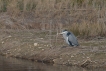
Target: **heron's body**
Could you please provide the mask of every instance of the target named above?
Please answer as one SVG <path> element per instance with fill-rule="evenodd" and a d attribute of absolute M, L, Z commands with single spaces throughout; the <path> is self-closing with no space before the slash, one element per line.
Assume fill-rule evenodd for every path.
<path fill-rule="evenodd" d="M 60 34 L 63 34 L 63 37 L 68 45 L 73 46 L 78 46 L 79 45 L 77 39 L 73 33 L 66 30 L 65 30 Z"/>

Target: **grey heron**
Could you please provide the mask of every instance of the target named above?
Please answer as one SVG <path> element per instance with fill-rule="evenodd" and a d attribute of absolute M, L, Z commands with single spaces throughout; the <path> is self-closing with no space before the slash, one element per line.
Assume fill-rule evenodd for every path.
<path fill-rule="evenodd" d="M 73 46 L 78 46 L 79 45 L 77 39 L 73 33 L 66 30 L 65 30 L 61 33 L 59 33 L 63 35 L 63 37 L 68 45 Z"/>

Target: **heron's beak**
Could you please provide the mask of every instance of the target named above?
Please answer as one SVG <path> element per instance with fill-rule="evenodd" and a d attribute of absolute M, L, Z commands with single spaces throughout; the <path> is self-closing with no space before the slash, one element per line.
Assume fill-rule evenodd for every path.
<path fill-rule="evenodd" d="M 62 35 L 64 33 L 57 33 L 57 35 Z"/>

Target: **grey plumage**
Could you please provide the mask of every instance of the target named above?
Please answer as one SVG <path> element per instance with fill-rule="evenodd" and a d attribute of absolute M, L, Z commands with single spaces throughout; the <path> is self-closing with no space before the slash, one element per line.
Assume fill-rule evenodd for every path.
<path fill-rule="evenodd" d="M 71 46 L 78 46 L 79 45 L 77 39 L 73 33 L 66 30 L 65 30 L 61 33 L 59 34 L 63 34 L 63 36 L 67 44 Z"/>

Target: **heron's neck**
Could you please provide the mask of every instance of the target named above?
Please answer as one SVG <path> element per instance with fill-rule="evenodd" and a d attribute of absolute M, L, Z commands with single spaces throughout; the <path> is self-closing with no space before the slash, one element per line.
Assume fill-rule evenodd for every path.
<path fill-rule="evenodd" d="M 66 41 L 67 37 L 66 34 L 63 34 L 63 37 Z"/>

